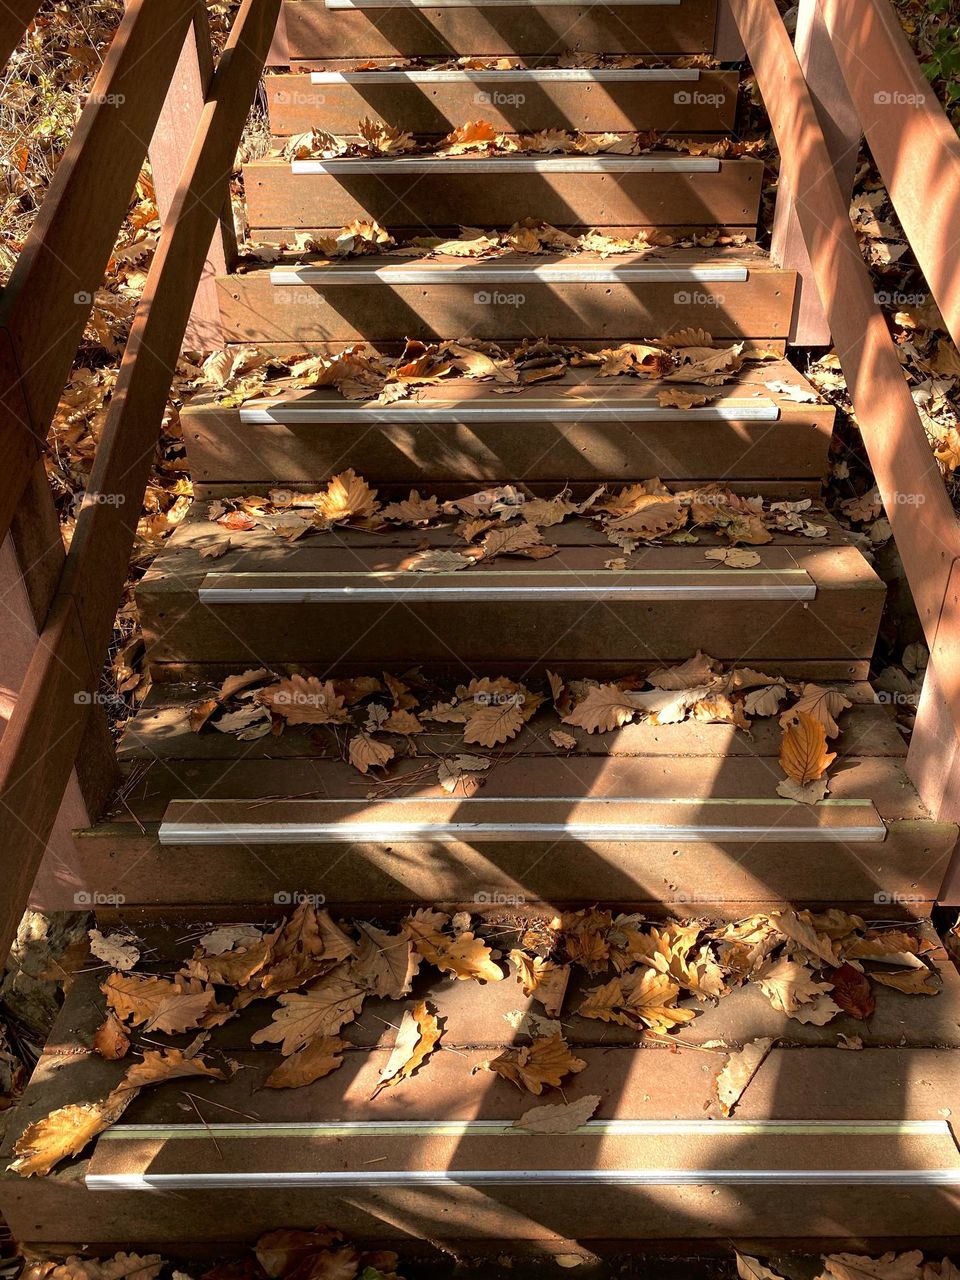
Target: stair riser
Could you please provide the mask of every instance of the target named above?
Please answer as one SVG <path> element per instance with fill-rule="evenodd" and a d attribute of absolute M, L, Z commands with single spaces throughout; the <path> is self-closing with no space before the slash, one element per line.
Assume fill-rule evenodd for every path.
<path fill-rule="evenodd" d="M 216 884 L 217 902 L 283 907 L 302 894 L 323 894 L 329 904 L 376 904 L 390 910 L 439 902 L 469 905 L 469 909 L 535 913 L 540 904 L 581 906 L 586 901 L 675 908 L 679 913 L 696 914 L 716 903 L 743 904 L 744 913 L 759 903 L 843 904 L 922 915 L 936 899 L 956 837 L 955 828 L 909 821 L 890 823 L 883 844 L 661 843 L 590 842 L 422 843 L 389 846 L 344 842 L 339 845 L 250 844 L 160 845 L 155 830 L 79 835 L 69 895 L 61 889 L 65 909 L 75 909 L 75 884 L 86 886 L 109 906 L 111 896 L 119 895 L 125 910 L 162 905 L 202 906 L 210 902 L 210 884 Z"/>
<path fill-rule="evenodd" d="M 419 235 L 431 235 L 434 227 L 465 224 L 485 228 L 505 227 L 528 215 L 560 227 L 640 227 L 721 225 L 752 234 L 756 228 L 762 170 L 761 162 L 739 160 L 721 163 L 720 171 L 699 173 L 537 173 L 505 171 L 455 174 L 422 172 L 381 175 L 296 173 L 277 161 L 249 164 L 243 168 L 250 229 L 265 238 L 277 229 L 313 229 L 319 225 L 344 226 L 356 219 L 374 219 L 390 229 L 415 226 Z"/>
<path fill-rule="evenodd" d="M 542 5 L 533 10 L 525 4 L 484 8 L 440 6 L 420 11 L 395 5 L 377 9 L 329 12 L 322 0 L 287 0 L 282 13 L 286 28 L 285 45 L 276 49 L 276 60 L 288 63 L 343 58 L 362 60 L 370 57 L 471 55 L 549 55 L 557 57 L 568 51 L 593 51 L 642 55 L 712 51 L 716 21 L 716 1 L 685 0 L 679 5 L 647 6 L 625 5 L 598 6 Z"/>
<path fill-rule="evenodd" d="M 550 129 L 602 132 L 655 131 L 688 136 L 693 133 L 729 131 L 733 128 L 737 101 L 738 73 L 706 71 L 693 80 L 677 79 L 595 82 L 538 82 L 530 73 L 499 76 L 495 82 L 455 72 L 440 83 L 418 83 L 413 72 L 405 84 L 389 73 L 368 73 L 362 82 L 312 84 L 307 75 L 275 75 L 265 78 L 272 134 L 285 138 L 318 127 L 337 134 L 354 134 L 362 117 L 378 118 L 416 134 L 443 134 L 479 116 L 506 132 L 527 133 Z"/>
<path fill-rule="evenodd" d="M 316 1222 L 343 1231 L 350 1240 L 363 1236 L 387 1249 L 408 1242 L 411 1236 L 446 1242 L 496 1239 L 508 1244 L 537 1240 L 547 1248 L 577 1221 L 577 1238 L 587 1242 L 595 1236 L 641 1241 L 685 1238 L 730 1241 L 738 1235 L 775 1240 L 797 1233 L 797 1201 L 802 1196 L 804 1229 L 815 1235 L 842 1241 L 924 1235 L 955 1236 L 960 1195 L 955 1188 L 902 1189 L 756 1185 L 743 1187 L 560 1187 L 476 1189 L 456 1186 L 356 1191 L 282 1188 L 243 1191 L 91 1192 L 79 1181 L 73 1188 L 62 1184 L 33 1188 L 28 1198 L 20 1187 L 4 1188 L 5 1210 L 16 1237 L 26 1242 L 63 1241 L 66 1223 L 83 1223 L 83 1240 L 125 1247 L 133 1238 L 171 1247 L 196 1240 L 252 1243 L 264 1232 Z"/>
<path fill-rule="evenodd" d="M 274 285 L 261 273 L 218 280 L 226 342 L 333 342 L 402 340 L 407 337 L 431 338 L 464 337 L 512 342 L 547 335 L 556 340 L 606 339 L 611 341 L 656 338 L 679 328 L 701 327 L 718 339 L 756 338 L 783 339 L 788 335 L 796 280 L 794 272 L 752 272 L 748 281 L 690 285 L 684 283 L 511 285 L 439 283 L 432 285 L 329 285 L 324 291 L 301 285 Z"/>
<path fill-rule="evenodd" d="M 501 420 L 482 424 L 415 425 L 402 422 L 365 425 L 280 424 L 241 424 L 238 409 L 190 409 L 180 416 L 194 483 L 276 484 L 319 484 L 350 466 L 374 484 L 438 485 L 452 477 L 481 484 L 523 475 L 527 484 L 591 483 L 640 481 L 656 474 L 666 481 L 700 480 L 722 475 L 728 480 L 818 480 L 825 474 L 834 413 L 828 407 L 797 406 L 797 412 L 784 413 L 779 422 L 690 423 L 683 420 L 647 423 L 516 423 L 505 411 Z"/>
<path fill-rule="evenodd" d="M 530 672 L 562 664 L 591 662 L 599 655 L 616 655 L 626 661 L 680 661 L 699 648 L 722 661 L 761 665 L 772 659 L 868 660 L 872 652 L 884 597 L 872 587 L 820 591 L 810 603 L 756 600 L 746 603 L 583 601 L 536 603 L 531 596 L 522 602 L 383 603 L 201 604 L 196 593 L 171 581 L 158 592 L 151 581 L 137 592 L 151 663 L 309 663 L 342 671 L 369 662 L 392 666 L 444 663 L 455 654 L 465 668 L 499 667 L 511 661 L 528 662 Z"/>

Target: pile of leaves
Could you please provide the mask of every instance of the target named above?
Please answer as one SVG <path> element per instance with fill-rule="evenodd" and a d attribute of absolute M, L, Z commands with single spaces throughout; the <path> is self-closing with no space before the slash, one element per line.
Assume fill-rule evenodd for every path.
<path fill-rule="evenodd" d="M 334 388 L 348 400 L 373 400 L 382 405 L 409 398 L 421 389 L 455 377 L 490 383 L 495 394 L 516 394 L 544 382 L 564 379 L 572 368 L 595 370 L 597 378 L 628 378 L 673 384 L 657 392 L 662 407 L 692 408 L 707 405 L 720 394 L 703 390 L 733 381 L 745 362 L 743 342 L 718 346 L 706 330 L 690 328 L 672 332 L 652 343 L 628 342 L 596 351 L 546 338 L 526 339 L 509 349 L 494 342 L 468 338 L 431 343 L 409 338 L 399 357 L 386 356 L 363 343 L 350 346 L 330 358 L 319 354 L 288 363 L 260 348 L 246 346 L 215 353 L 206 360 L 198 384 L 214 392 L 220 405 L 237 406 L 259 394 L 277 394 L 294 389 Z M 782 382 L 773 382 L 768 388 L 806 400 L 814 395 Z M 776 358 L 775 353 L 752 352 L 753 360 Z"/>
<path fill-rule="evenodd" d="M 690 229 L 682 235 L 655 228 L 639 228 L 631 237 L 612 235 L 598 228 L 576 235 L 533 217 L 524 217 L 505 231 L 462 226 L 459 237 L 425 236 L 398 237 L 375 221 L 357 219 L 330 236 L 311 232 L 276 233 L 274 244 L 247 243 L 243 246 L 240 270 L 255 264 L 278 262 L 288 251 L 298 255 L 321 255 L 326 260 L 365 256 L 392 257 L 493 259 L 513 254 L 536 255 L 549 253 L 552 258 L 564 258 L 586 253 L 605 259 L 612 256 L 641 253 L 653 248 L 687 248 L 742 247 L 753 239 L 745 233 L 728 233 L 718 226 Z"/>
<path fill-rule="evenodd" d="M 437 496 L 412 490 L 406 499 L 381 505 L 367 481 L 350 469 L 332 478 L 325 488 L 315 493 L 274 489 L 267 494 L 218 499 L 208 505 L 208 518 L 234 535 L 264 527 L 292 544 L 308 533 L 328 533 L 342 527 L 373 533 L 390 528 L 443 529 L 462 541 L 465 549 L 419 550 L 401 567 L 406 571 L 451 573 L 503 555 L 539 560 L 555 555 L 560 548 L 545 542 L 542 531 L 574 518 L 592 523 L 627 554 L 652 543 L 697 544 L 700 534 L 717 534 L 728 545 L 705 552 L 705 559 L 720 566 L 744 569 L 757 567 L 759 556 L 732 548 L 770 544 L 776 533 L 818 540 L 828 536 L 828 526 L 807 518 L 814 513 L 812 499 L 770 501 L 761 495 L 743 496 L 718 483 L 687 490 L 670 490 L 657 478 L 629 484 L 614 493 L 602 485 L 582 501 L 575 501 L 568 487 L 551 497 L 532 497 L 513 485 L 502 485 L 441 502 Z M 229 549 L 225 540 L 204 550 L 207 557 L 217 559 Z M 605 565 L 614 570 L 626 568 L 626 562 L 619 558 Z"/>
<path fill-rule="evenodd" d="M 288 139 L 281 154 L 293 160 L 351 157 L 384 157 L 416 154 L 450 158 L 521 154 L 615 155 L 636 156 L 660 150 L 718 158 L 733 158 L 764 151 L 766 139 L 749 140 L 725 136 L 709 141 L 677 138 L 652 131 L 621 134 L 611 132 L 590 134 L 559 129 L 550 129 L 527 133 L 505 133 L 484 119 L 462 123 L 439 140 L 433 138 L 417 140 L 411 133 L 378 119 L 364 117 L 358 123 L 355 135 L 334 135 L 318 127 Z"/>
<path fill-rule="evenodd" d="M 201 1055 L 211 1032 L 259 1001 L 275 1001 L 270 1022 L 252 1034 L 252 1045 L 279 1045 L 282 1060 L 264 1081 L 268 1089 L 305 1087 L 339 1069 L 351 1044 L 340 1035 L 370 997 L 405 1002 L 393 1047 L 371 1096 L 396 1088 L 428 1064 L 444 1033 L 427 997 L 413 995 L 414 980 L 498 983 L 510 976 L 545 1012 L 517 1011 L 516 1030 L 525 1043 L 513 1043 L 474 1071 L 490 1072 L 537 1097 L 588 1066 L 569 1046 L 560 1017 L 573 1014 L 660 1037 L 690 1023 L 701 1009 L 751 982 L 786 1019 L 823 1026 L 841 1014 L 865 1021 L 875 1009 L 873 982 L 916 995 L 937 995 L 940 977 L 924 955 L 933 946 L 907 927 L 877 928 L 837 908 L 819 914 L 789 909 L 730 923 L 700 920 L 652 923 L 641 916 L 590 908 L 520 925 L 518 943 L 506 956 L 496 947 L 505 931 L 463 912 L 453 915 L 427 906 L 410 913 L 393 933 L 369 921 L 335 922 L 329 912 L 305 899 L 288 919 L 267 932 L 252 926 L 224 926 L 201 938 L 192 955 L 171 975 L 137 971 L 141 946 L 131 936 L 91 934 L 92 953 L 117 966 L 101 985 L 108 1012 L 93 1041 L 93 1050 L 111 1062 L 126 1059 L 137 1030 L 152 1047 L 158 1038 L 195 1034 L 188 1048 L 149 1047 L 101 1101 L 67 1105 L 32 1123 L 17 1141 L 11 1169 L 25 1177 L 45 1174 L 117 1121 L 142 1088 L 193 1076 L 224 1080 L 237 1069 L 229 1059 L 216 1066 Z M 718 1105 L 728 1115 L 774 1041 L 753 1042 L 727 1060 L 718 1077 Z M 581 990 L 576 1008 L 568 1008 L 567 995 L 574 969 L 596 984 Z M 521 1116 L 518 1128 L 571 1123 L 566 1106 L 562 1117 Z M 573 1128 L 582 1123 L 599 1103 L 597 1096 L 588 1109 L 580 1099 Z"/>
<path fill-rule="evenodd" d="M 460 734 L 460 745 L 438 757 L 434 744 L 424 749 L 424 768 L 391 783 L 391 792 L 399 785 L 438 785 L 450 795 L 473 796 L 503 757 L 502 747 L 518 742 L 528 726 L 543 747 L 564 755 L 584 747 L 571 728 L 593 735 L 611 734 L 634 721 L 662 725 L 685 722 L 731 724 L 749 734 L 753 719 L 778 716 L 782 734 L 779 760 L 786 776 L 776 787 L 780 797 L 813 804 L 825 798 L 828 785 L 827 771 L 837 755 L 827 745 L 841 735 L 837 717 L 853 704 L 839 689 L 792 682 L 741 666 L 724 673 L 721 664 L 700 653 L 683 663 L 606 684 L 587 679 L 567 679 L 550 671 L 542 691 L 505 676 L 475 678 L 451 687 L 425 680 L 417 673 L 322 680 L 310 675 L 278 676 L 261 667 L 227 678 L 218 690 L 185 709 L 189 725 L 195 734 L 212 729 L 250 742 L 294 728 L 321 735 L 320 745 L 364 774 L 377 777 L 395 761 L 417 759 L 420 735 Z M 481 749 L 498 752 L 493 756 L 476 754 Z"/>

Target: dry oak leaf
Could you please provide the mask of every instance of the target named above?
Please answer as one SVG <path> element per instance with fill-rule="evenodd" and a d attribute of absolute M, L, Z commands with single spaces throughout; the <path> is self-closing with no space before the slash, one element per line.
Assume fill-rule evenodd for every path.
<path fill-rule="evenodd" d="M 107 1003 L 120 1021 L 142 1027 L 146 1031 L 159 1031 L 166 1034 L 176 1034 L 198 1028 L 206 1015 L 213 1011 L 216 1001 L 215 989 L 188 978 L 171 981 L 157 976 L 114 973 L 100 987 L 107 999 Z"/>
<path fill-rule="evenodd" d="M 843 1012 L 859 1020 L 865 1020 L 871 1016 L 875 1010 L 876 1004 L 868 978 L 862 971 L 845 962 L 837 968 L 830 971 L 827 976 L 833 987 L 831 998 L 838 1004 Z"/>
<path fill-rule="evenodd" d="M 799 699 L 781 718 L 781 724 L 786 725 L 795 713 L 806 713 L 823 725 L 828 738 L 836 737 L 841 731 L 835 719 L 843 710 L 852 707 L 853 703 L 837 690 L 821 687 L 814 684 L 806 684 Z"/>
<path fill-rule="evenodd" d="M 741 1280 L 784 1280 L 781 1276 L 761 1263 L 754 1257 L 736 1252 L 737 1273 Z"/>
<path fill-rule="evenodd" d="M 64 1263 L 57 1265 L 49 1262 L 42 1264 L 42 1269 L 33 1266 L 22 1274 L 31 1276 L 33 1280 L 155 1280 L 166 1264 L 159 1254 L 139 1255 L 121 1252 L 108 1259 L 82 1258 L 78 1256 L 68 1257 Z"/>
<path fill-rule="evenodd" d="M 761 557 L 755 552 L 738 547 L 711 548 L 704 553 L 706 559 L 718 562 L 728 568 L 746 569 L 755 567 L 761 563 Z"/>
<path fill-rule="evenodd" d="M 730 1116 L 747 1087 L 754 1077 L 773 1046 L 774 1038 L 759 1038 L 744 1044 L 739 1051 L 730 1054 L 717 1077 L 716 1086 L 717 1095 L 723 1116 Z"/>
<path fill-rule="evenodd" d="M 574 1056 L 561 1034 L 538 1039 L 530 1046 L 507 1049 L 496 1058 L 485 1064 L 485 1067 L 518 1086 L 539 1096 L 545 1087 L 559 1087 L 564 1076 L 578 1073 L 586 1068 L 587 1062 Z"/>
<path fill-rule="evenodd" d="M 133 1090 L 120 1093 L 114 1092 L 100 1102 L 67 1105 L 28 1126 L 14 1146 L 15 1158 L 8 1167 L 10 1171 L 25 1177 L 45 1175 L 64 1159 L 77 1155 L 96 1137 L 116 1122 L 136 1095 Z"/>
<path fill-rule="evenodd" d="M 438 948 L 431 962 L 442 971 L 452 973 L 457 980 L 501 981 L 505 975 L 492 958 L 491 949 L 471 931 L 465 931 L 453 940 L 444 936 L 442 947 Z"/>
<path fill-rule="evenodd" d="M 706 405 L 715 397 L 701 392 L 685 391 L 679 388 L 668 388 L 658 392 L 658 399 L 661 406 L 666 408 L 673 407 L 681 409 L 689 409 Z"/>
<path fill-rule="evenodd" d="M 94 1051 L 106 1060 L 114 1061 L 124 1058 L 129 1051 L 131 1042 L 125 1031 L 123 1026 L 113 1013 L 108 1013 L 107 1017 L 95 1034 L 92 1043 Z"/>
<path fill-rule="evenodd" d="M 463 735 L 463 742 L 490 748 L 501 744 L 516 736 L 523 727 L 525 720 L 523 706 L 519 701 L 512 700 L 504 703 L 495 701 L 479 707 L 470 713 Z"/>
<path fill-rule="evenodd" d="M 437 498 L 433 495 L 423 498 L 418 491 L 412 489 L 408 498 L 385 506 L 381 513 L 386 520 L 405 524 L 416 525 L 427 524 L 440 517 L 441 513 Z"/>
<path fill-rule="evenodd" d="M 390 934 L 367 922 L 359 921 L 355 924 L 359 933 L 358 953 L 353 968 L 354 977 L 373 995 L 391 999 L 401 999 L 410 993 L 412 982 L 420 967 L 421 958 L 415 951 L 409 936 L 405 933 Z"/>
<path fill-rule="evenodd" d="M 923 1256 L 919 1249 L 898 1255 L 894 1252 L 887 1252 L 879 1258 L 844 1253 L 825 1256 L 825 1273 L 817 1280 L 827 1280 L 831 1277 L 835 1280 L 919 1280 Z M 930 1264 L 925 1264 L 925 1273 Z"/>
<path fill-rule="evenodd" d="M 905 994 L 933 996 L 939 994 L 941 987 L 932 973 L 925 967 L 896 972 L 878 971 L 871 972 L 870 977 L 881 984 L 895 989 Z"/>
<path fill-rule="evenodd" d="M 405 1010 L 394 1047 L 380 1074 L 380 1079 L 371 1097 L 376 1097 L 382 1089 L 394 1086 L 411 1076 L 423 1063 L 436 1046 L 442 1036 L 437 1017 L 429 1012 L 426 1003 L 422 1001 L 412 1010 Z"/>
<path fill-rule="evenodd" d="M 828 997 L 832 988 L 831 984 L 817 981 L 809 968 L 792 960 L 782 958 L 768 963 L 754 975 L 754 981 L 775 1009 L 801 1022 L 811 1022 L 822 1025 L 840 1012 L 840 1008 Z"/>
<path fill-rule="evenodd" d="M 375 740 L 367 734 L 361 732 L 352 737 L 349 746 L 349 762 L 361 773 L 366 775 L 371 768 L 377 768 L 385 766 L 395 755 L 394 749 L 388 744 Z"/>
<path fill-rule="evenodd" d="M 709 683 L 718 675 L 721 666 L 714 659 L 698 650 L 696 654 L 685 662 L 674 667 L 660 668 L 649 674 L 647 681 L 655 688 L 663 690 L 682 690 L 694 688 Z"/>
<path fill-rule="evenodd" d="M 467 797 L 474 795 L 482 783 L 481 774 L 490 768 L 490 758 L 467 754 L 460 754 L 442 759 L 438 767 L 438 781 L 443 790 L 450 794 L 460 793 Z"/>
<path fill-rule="evenodd" d="M 264 1081 L 264 1087 L 277 1089 L 304 1087 L 330 1074 L 343 1065 L 343 1053 L 349 1044 L 337 1036 L 320 1036 L 308 1042 L 296 1053 L 282 1062 Z"/>
<path fill-rule="evenodd" d="M 591 733 L 605 733 L 621 727 L 633 719 L 643 705 L 638 694 L 623 690 L 617 684 L 602 684 L 589 690 L 585 698 L 568 714 L 562 717 L 563 722 L 580 727 Z"/>
<path fill-rule="evenodd" d="M 676 1003 L 681 989 L 666 976 L 653 969 L 647 969 L 626 974 L 588 992 L 578 1011 L 582 1016 L 639 1028 L 645 1026 L 656 1032 L 667 1032 L 677 1025 L 690 1021 L 696 1016 L 695 1011 L 677 1008 Z"/>
<path fill-rule="evenodd" d="M 371 489 L 364 479 L 356 474 L 351 468 L 332 478 L 325 491 L 316 495 L 316 508 L 322 520 L 329 524 L 341 523 L 353 519 L 369 519 L 377 510 L 376 491 Z"/>
<path fill-rule="evenodd" d="M 386 124 L 381 120 L 373 120 L 365 116 L 358 123 L 358 132 L 373 153 L 386 155 L 400 153 L 415 149 L 416 145 L 411 134 Z"/>
<path fill-rule="evenodd" d="M 551 742 L 558 750 L 572 751 L 578 744 L 576 737 L 560 730 L 550 730 L 548 735 Z"/>
<path fill-rule="evenodd" d="M 546 558 L 558 552 L 558 547 L 543 544 L 543 536 L 538 528 L 524 520 L 515 525 L 493 528 L 483 538 L 480 545 L 486 559 L 492 559 L 499 555 L 516 555 L 532 558 Z"/>
<path fill-rule="evenodd" d="M 572 1103 L 560 1104 L 549 1104 L 531 1108 L 514 1121 L 512 1128 L 540 1134 L 563 1134 L 577 1131 L 590 1120 L 602 1100 L 599 1095 L 586 1095 Z"/>
<path fill-rule="evenodd" d="M 325 1227 L 313 1230 L 291 1229 L 281 1229 L 269 1232 L 259 1237 L 254 1248 L 256 1258 L 266 1275 L 274 1280 L 300 1272 L 301 1264 L 312 1261 L 315 1256 L 342 1241 L 342 1235 L 337 1231 Z"/>
<path fill-rule="evenodd" d="M 279 997 L 280 1007 L 274 1010 L 271 1024 L 255 1032 L 251 1039 L 251 1043 L 281 1042 L 281 1051 L 286 1058 L 316 1037 L 337 1035 L 342 1027 L 353 1020 L 362 1007 L 367 991 L 358 984 L 349 968 L 342 965 L 312 984 L 301 993 L 283 994 Z"/>
<path fill-rule="evenodd" d="M 814 924 L 814 918 L 810 913 L 805 911 L 798 913 L 791 909 L 773 912 L 769 918 L 771 925 L 782 935 L 798 945 L 812 956 L 821 960 L 832 967 L 838 965 L 841 951 L 840 945 L 826 934 L 818 932 Z"/>
<path fill-rule="evenodd" d="M 256 701 L 292 725 L 341 723 L 349 719 L 344 698 L 338 694 L 334 681 L 321 681 L 316 677 L 295 675 L 256 692 Z"/>
<path fill-rule="evenodd" d="M 423 727 L 416 715 L 408 710 L 398 708 L 393 710 L 381 726 L 383 731 L 405 736 L 416 735 L 424 732 Z"/>
<path fill-rule="evenodd" d="M 471 556 L 440 548 L 422 550 L 407 558 L 401 566 L 402 571 L 446 574 L 459 571 L 470 567 L 476 563 L 476 559 Z"/>
<path fill-rule="evenodd" d="M 555 1017 L 559 1015 L 570 978 L 571 966 L 558 964 L 538 956 L 532 957 L 515 948 L 509 955 L 525 996 L 533 996 L 541 1002 L 548 1015 Z"/>
<path fill-rule="evenodd" d="M 264 968 L 272 957 L 278 931 L 258 939 L 249 946 L 209 956 L 197 956 L 185 962 L 183 971 L 187 976 L 211 983 L 239 987 L 246 986 L 254 976 Z"/>
<path fill-rule="evenodd" d="M 490 150 L 498 140 L 498 133 L 494 125 L 481 119 L 473 122 L 467 122 L 453 130 L 441 140 L 436 149 L 436 154 L 456 155 L 479 150 Z"/>
<path fill-rule="evenodd" d="M 836 753 L 827 752 L 827 737 L 825 727 L 818 719 L 804 711 L 788 712 L 792 718 L 786 725 L 781 743 L 779 757 L 781 766 L 789 778 L 798 783 L 805 785 L 820 779 L 835 759 Z"/>
<path fill-rule="evenodd" d="M 114 1093 L 131 1090 L 135 1091 L 174 1079 L 201 1076 L 221 1080 L 227 1079 L 223 1071 L 210 1065 L 200 1057 L 190 1057 L 182 1050 L 168 1047 L 158 1051 L 144 1051 L 142 1062 L 132 1064 Z"/>

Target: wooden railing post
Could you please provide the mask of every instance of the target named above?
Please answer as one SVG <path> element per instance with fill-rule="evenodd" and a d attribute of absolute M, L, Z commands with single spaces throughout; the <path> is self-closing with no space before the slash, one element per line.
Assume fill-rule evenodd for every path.
<path fill-rule="evenodd" d="M 845 198 L 851 198 L 859 153 L 861 129 L 857 111 L 846 90 L 844 79 L 819 7 L 818 0 L 800 0 L 795 40 L 795 50 L 806 80 L 833 164 L 838 183 Z M 796 270 L 800 279 L 790 338 L 796 346 L 828 346 L 832 341 L 830 327 L 823 310 L 809 257 L 796 212 L 795 199 L 788 176 L 782 170 L 772 240 L 772 254 L 778 265 Z"/>
<path fill-rule="evenodd" d="M 184 161 L 198 127 L 214 71 L 209 25 L 205 4 L 199 2 L 149 148 L 149 155 L 161 221 L 167 217 L 176 193 Z M 223 346 L 223 334 L 216 282 L 216 276 L 226 274 L 236 258 L 237 248 L 231 198 L 227 191 L 220 215 L 220 224 L 213 238 L 198 287 L 184 341 L 186 347 L 206 354 Z"/>

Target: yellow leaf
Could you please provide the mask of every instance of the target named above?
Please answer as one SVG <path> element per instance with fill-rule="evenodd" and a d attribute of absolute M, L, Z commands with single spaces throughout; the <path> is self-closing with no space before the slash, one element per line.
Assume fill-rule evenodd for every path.
<path fill-rule="evenodd" d="M 578 1073 L 587 1067 L 587 1062 L 574 1056 L 562 1035 L 536 1039 L 531 1046 L 507 1049 L 495 1059 L 485 1064 L 487 1068 L 518 1086 L 539 1096 L 545 1087 L 559 1087 L 564 1076 Z"/>
<path fill-rule="evenodd" d="M 801 784 L 807 784 L 821 778 L 837 755 L 827 751 L 826 729 L 822 723 L 806 712 L 799 711 L 791 714 L 794 718 L 785 727 L 780 749 L 780 764 L 787 776 Z"/>
<path fill-rule="evenodd" d="M 304 1087 L 330 1074 L 343 1065 L 342 1053 L 348 1046 L 347 1042 L 336 1036 L 319 1036 L 308 1042 L 295 1054 L 280 1064 L 267 1078 L 264 1083 L 265 1087 L 275 1089 Z"/>
<path fill-rule="evenodd" d="M 420 1002 L 412 1011 L 408 1009 L 404 1012 L 394 1048 L 387 1062 L 382 1069 L 379 1082 L 374 1090 L 373 1097 L 385 1088 L 392 1087 L 411 1076 L 424 1062 L 442 1036 L 436 1016 L 428 1012 L 426 1002 Z"/>

